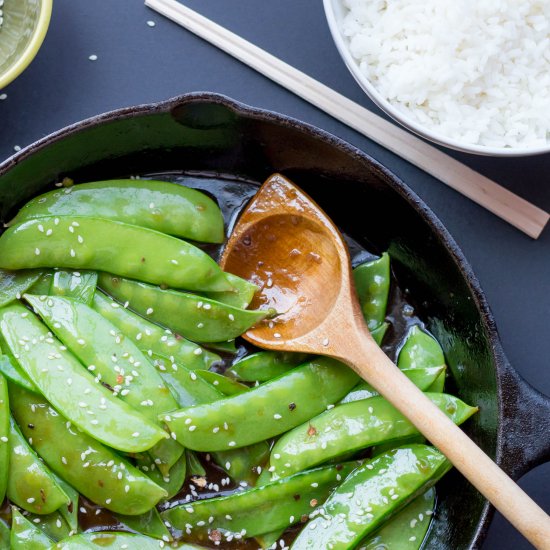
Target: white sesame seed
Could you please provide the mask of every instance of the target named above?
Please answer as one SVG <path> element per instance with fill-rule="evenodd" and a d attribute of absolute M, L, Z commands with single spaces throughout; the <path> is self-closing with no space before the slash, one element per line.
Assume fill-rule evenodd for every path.
<path fill-rule="evenodd" d="M 193 426 L 189 426 L 189 431 L 193 431 L 196 430 L 197 426 L 191 425 Z"/>
<path fill-rule="evenodd" d="M 195 381 L 196 379 L 197 381 L 197 375 L 193 372 L 190 373 L 190 378 Z"/>
<path fill-rule="evenodd" d="M 34 497 L 30 497 L 28 498 L 27 499 L 27 503 L 31 504 L 35 502 L 35 498 Z"/>
<path fill-rule="evenodd" d="M 236 442 L 234 441 L 230 441 L 228 444 L 229 447 L 233 447 L 236 446 Z"/>
<path fill-rule="evenodd" d="M 282 417 L 281 415 L 276 413 L 276 414 L 273 415 L 274 419 L 278 420 L 283 418 Z"/>
<path fill-rule="evenodd" d="M 150 20 L 148 20 L 147 23 L 148 26 L 151 27 L 155 27 L 156 23 L 154 21 Z"/>
<path fill-rule="evenodd" d="M 88 59 L 91 61 L 96 61 L 98 58 L 99 57 L 95 54 L 93 54 L 88 57 Z"/>
<path fill-rule="evenodd" d="M 40 255 L 40 251 L 41 252 L 39 248 L 35 248 L 35 255 L 38 255 L 36 256 Z"/>
<path fill-rule="evenodd" d="M 0 441 L 4 442 L 4 443 L 8 442 L 8 437 L 4 436 L 2 436 L 1 438 L 0 436 Z"/>
<path fill-rule="evenodd" d="M 17 145 L 14 146 L 14 151 L 19 152 L 21 150 L 21 146 Z"/>
<path fill-rule="evenodd" d="M 154 312 L 153 308 L 149 308 L 146 310 L 146 314 L 148 315 L 150 315 Z"/>
<path fill-rule="evenodd" d="M 132 435 L 132 437 L 139 437 L 140 433 L 138 432 L 134 432 Z"/>

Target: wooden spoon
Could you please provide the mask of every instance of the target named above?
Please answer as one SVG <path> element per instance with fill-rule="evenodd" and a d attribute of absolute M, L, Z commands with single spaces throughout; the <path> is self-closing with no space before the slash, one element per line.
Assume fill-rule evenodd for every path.
<path fill-rule="evenodd" d="M 262 348 L 327 355 L 346 363 L 373 386 L 414 424 L 495 507 L 538 549 L 550 549 L 550 517 L 499 468 L 494 462 L 426 397 L 389 359 L 373 340 L 365 323 L 355 293 L 348 250 L 337 228 L 313 200 L 283 176 L 275 174 L 265 182 L 241 216 L 225 248 L 221 263 L 225 270 L 254 282 L 260 287 L 252 306 L 274 307 L 280 314 L 277 318 L 254 327 L 244 335 L 247 340 Z"/>

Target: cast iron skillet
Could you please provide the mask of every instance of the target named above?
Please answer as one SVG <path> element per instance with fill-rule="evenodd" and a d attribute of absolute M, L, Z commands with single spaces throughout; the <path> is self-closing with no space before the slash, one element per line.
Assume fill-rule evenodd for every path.
<path fill-rule="evenodd" d="M 468 434 L 515 479 L 550 457 L 550 400 L 531 387 L 512 369 L 502 351 L 494 321 L 480 286 L 463 254 L 439 220 L 413 192 L 378 162 L 336 137 L 291 118 L 246 106 L 222 96 L 209 93 L 192 93 L 161 103 L 123 109 L 85 120 L 38 141 L 0 165 L 0 216 L 3 221 L 13 209 L 65 175 L 81 182 L 134 174 L 179 170 L 230 174 L 260 183 L 274 171 L 283 172 L 310 193 L 344 231 L 375 253 L 389 250 L 400 287 L 408 289 L 419 315 L 442 344 L 460 396 L 468 402 L 480 406 L 480 411 L 467 425 Z M 454 470 L 438 485 L 439 505 L 426 547 L 453 550 L 480 547 L 493 513 L 488 503 Z"/>

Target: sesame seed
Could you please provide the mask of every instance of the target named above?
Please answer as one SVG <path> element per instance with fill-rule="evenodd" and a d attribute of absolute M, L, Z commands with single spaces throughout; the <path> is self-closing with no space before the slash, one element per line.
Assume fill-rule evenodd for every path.
<path fill-rule="evenodd" d="M 35 255 L 38 255 L 36 256 L 40 255 L 40 250 L 39 248 L 35 248 Z"/>
<path fill-rule="evenodd" d="M 236 442 L 234 441 L 230 441 L 228 444 L 229 447 L 233 447 L 236 446 Z"/>
<path fill-rule="evenodd" d="M 35 498 L 34 497 L 30 497 L 28 498 L 27 499 L 27 503 L 31 504 L 35 502 Z"/>
<path fill-rule="evenodd" d="M 134 432 L 132 435 L 132 437 L 139 437 L 140 433 L 138 432 Z"/>
<path fill-rule="evenodd" d="M 201 355 L 203 352 L 202 348 L 198 347 L 200 348 L 195 349 L 193 353 L 196 355 Z"/>
<path fill-rule="evenodd" d="M 155 27 L 156 23 L 154 21 L 150 20 L 148 20 L 147 23 L 148 26 L 151 27 Z"/>
<path fill-rule="evenodd" d="M 282 417 L 280 414 L 275 414 L 273 415 L 274 419 L 278 420 L 283 418 Z"/>
<path fill-rule="evenodd" d="M 4 436 L 2 436 L 1 438 L 0 436 L 0 441 L 4 442 L 4 443 L 8 442 L 8 437 Z"/>
<path fill-rule="evenodd" d="M 150 315 L 154 312 L 153 308 L 149 308 L 146 310 L 146 314 L 148 315 Z"/>
<path fill-rule="evenodd" d="M 17 145 L 14 146 L 14 151 L 19 152 L 21 150 L 21 146 Z"/>
<path fill-rule="evenodd" d="M 98 58 L 99 57 L 95 54 L 93 54 L 88 57 L 88 59 L 91 61 L 96 61 Z"/>
<path fill-rule="evenodd" d="M 190 373 L 190 378 L 193 380 L 197 380 L 197 375 L 193 372 Z"/>
<path fill-rule="evenodd" d="M 281 338 L 281 334 L 277 332 L 272 335 L 276 338 Z"/>
<path fill-rule="evenodd" d="M 196 430 L 197 426 L 191 425 L 193 426 L 189 426 L 189 431 L 193 431 Z"/>
<path fill-rule="evenodd" d="M 75 257 L 76 256 L 76 252 L 73 250 L 75 249 L 71 249 L 70 251 L 70 255 L 71 257 Z"/>
<path fill-rule="evenodd" d="M 7 95 L 6 93 L 2 93 L 1 95 L 0 93 L 0 99 L 1 101 L 6 100 L 8 96 Z"/>
<path fill-rule="evenodd" d="M 323 338 L 322 345 L 326 347 L 329 343 L 329 339 L 327 338 L 325 338 L 324 340 Z"/>
<path fill-rule="evenodd" d="M 105 502 L 107 505 L 111 503 L 112 501 L 112 499 L 111 498 L 107 498 L 105 501 Z"/>

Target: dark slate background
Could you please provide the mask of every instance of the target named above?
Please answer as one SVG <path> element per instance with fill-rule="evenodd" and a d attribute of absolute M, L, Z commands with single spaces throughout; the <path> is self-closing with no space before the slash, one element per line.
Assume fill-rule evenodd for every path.
<path fill-rule="evenodd" d="M 115 108 L 160 100 L 190 91 L 216 91 L 252 105 L 285 113 L 327 130 L 359 147 L 389 167 L 422 197 L 446 225 L 465 252 L 484 288 L 496 318 L 505 350 L 512 363 L 526 379 L 546 394 L 550 394 L 550 333 L 548 319 L 550 315 L 550 229 L 546 229 L 539 240 L 534 241 L 442 184 L 206 43 L 147 9 L 140 0 L 56 0 L 50 30 L 36 60 L 17 80 L 4 90 L 8 98 L 0 103 L 0 162 L 13 154 L 15 146 L 25 146 L 55 130 L 82 119 Z M 272 2 L 253 0 L 185 0 L 188 5 L 368 108 L 377 111 L 349 75 L 334 46 L 327 27 L 321 2 L 309 0 L 279 0 Z M 550 155 L 524 159 L 501 160 L 455 154 L 458 158 L 546 210 L 550 210 Z M 484 550 L 524 549 L 531 548 L 503 518 L 496 515 Z M 550 506 L 550 463 L 530 472 L 520 481 L 523 488 L 548 510 Z M 99 57 L 94 63 L 87 58 L 93 53 Z M 147 26 L 148 19 L 157 22 L 155 27 Z"/>

